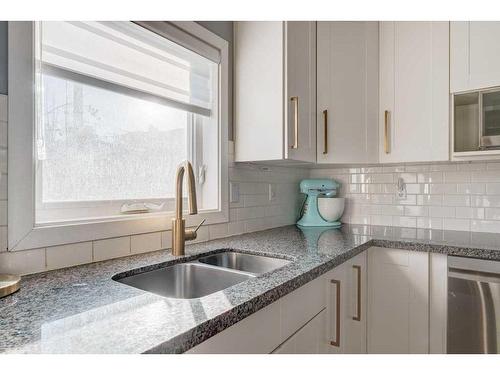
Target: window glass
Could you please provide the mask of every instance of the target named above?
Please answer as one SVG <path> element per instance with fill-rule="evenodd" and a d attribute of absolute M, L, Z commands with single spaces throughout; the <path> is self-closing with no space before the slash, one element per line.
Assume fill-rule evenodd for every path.
<path fill-rule="evenodd" d="M 120 215 L 124 204 L 148 202 L 152 211 L 171 211 L 173 206 L 175 170 L 183 160 L 191 160 L 197 177 L 198 201 L 201 210 L 218 208 L 218 152 L 218 125 L 217 100 L 218 64 L 141 27 L 128 22 L 39 22 L 36 29 L 37 55 L 36 189 L 37 193 L 36 222 L 40 224 L 71 220 L 80 220 Z"/>

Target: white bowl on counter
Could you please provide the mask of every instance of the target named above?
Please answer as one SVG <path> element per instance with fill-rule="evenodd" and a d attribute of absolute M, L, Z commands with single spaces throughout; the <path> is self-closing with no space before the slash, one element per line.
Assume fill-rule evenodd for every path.
<path fill-rule="evenodd" d="M 345 203 L 345 198 L 331 197 L 332 198 L 326 197 L 318 197 L 318 209 L 320 214 L 325 221 L 332 222 L 339 221 L 344 211 Z"/>

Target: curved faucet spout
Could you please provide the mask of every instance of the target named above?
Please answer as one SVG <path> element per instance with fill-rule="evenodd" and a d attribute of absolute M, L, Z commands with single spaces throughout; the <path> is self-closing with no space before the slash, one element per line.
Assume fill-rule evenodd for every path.
<path fill-rule="evenodd" d="M 172 221 L 172 254 L 176 256 L 184 255 L 185 243 L 186 240 L 192 240 L 196 238 L 196 232 L 204 221 L 201 222 L 196 229 L 185 229 L 185 221 L 182 216 L 183 212 L 183 178 L 186 171 L 187 171 L 187 177 L 189 214 L 193 215 L 198 213 L 196 195 L 196 188 L 194 174 L 192 166 L 189 161 L 185 161 L 178 166 L 176 173 L 176 178 L 175 182 L 176 186 L 176 195 L 175 199 L 176 203 L 175 213 L 175 217 Z"/>
<path fill-rule="evenodd" d="M 176 178 L 175 182 L 176 186 L 176 219 L 182 219 L 183 203 L 183 179 L 185 171 L 187 170 L 188 194 L 188 200 L 189 214 L 192 215 L 197 214 L 197 207 L 196 190 L 194 174 L 192 166 L 189 161 L 185 161 L 179 165 L 176 172 Z"/>

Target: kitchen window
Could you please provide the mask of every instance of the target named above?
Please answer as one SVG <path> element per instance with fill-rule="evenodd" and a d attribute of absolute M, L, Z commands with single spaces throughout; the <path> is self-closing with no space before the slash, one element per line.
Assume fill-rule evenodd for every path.
<path fill-rule="evenodd" d="M 31 52 L 32 86 L 31 103 L 21 103 L 22 85 L 13 85 L 9 95 L 10 108 L 9 129 L 9 247 L 29 248 L 56 244 L 168 229 L 174 206 L 174 183 L 176 167 L 184 160 L 190 160 L 195 171 L 199 213 L 210 223 L 227 221 L 227 202 L 225 198 L 227 181 L 227 109 L 227 43 L 193 22 L 44 22 L 10 22 L 9 41 L 31 36 L 31 49 L 15 48 L 9 55 L 9 68 L 13 59 L 26 61 L 27 52 Z M 30 189 L 20 188 L 17 173 L 11 173 L 12 167 L 26 171 L 29 164 L 31 170 Z M 18 142 L 22 132 L 30 134 L 32 153 L 28 152 L 27 142 Z M 9 76 L 22 82 L 22 64 Z M 32 109 L 27 117 L 26 104 Z M 15 129 L 20 123 L 23 130 Z"/>

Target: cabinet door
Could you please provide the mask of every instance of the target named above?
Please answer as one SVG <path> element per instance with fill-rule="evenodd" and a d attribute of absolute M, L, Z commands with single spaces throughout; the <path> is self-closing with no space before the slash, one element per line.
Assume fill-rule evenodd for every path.
<path fill-rule="evenodd" d="M 272 352 L 271 354 L 297 354 L 296 351 L 296 335 L 292 336 Z"/>
<path fill-rule="evenodd" d="M 324 353 L 324 332 L 326 313 L 325 308 L 287 340 L 278 347 L 272 354 L 319 354 Z"/>
<path fill-rule="evenodd" d="M 486 21 L 477 21 L 473 22 L 459 21 L 450 23 L 450 92 L 457 92 L 499 86 L 500 84 L 500 45 L 498 42 L 498 36 L 500 33 L 500 22 Z"/>
<path fill-rule="evenodd" d="M 390 354 L 409 353 L 429 353 L 429 260 L 428 253 L 396 249 L 372 247 L 368 251 L 368 284 L 369 288 L 368 301 L 368 353 L 386 353 Z"/>
<path fill-rule="evenodd" d="M 251 21 L 251 22 L 234 22 L 234 105 L 235 139 L 235 160 L 240 161 L 278 160 L 283 159 L 284 116 L 283 103 L 283 72 L 284 60 L 283 56 L 284 46 L 283 39 L 284 27 L 283 22 Z"/>
<path fill-rule="evenodd" d="M 295 341 L 296 351 L 297 354 L 318 354 L 323 352 L 324 339 L 324 333 L 325 319 L 326 313 L 323 309 L 319 314 L 314 317 L 307 325 L 297 332 Z"/>
<path fill-rule="evenodd" d="M 346 282 L 345 295 L 345 305 L 344 322 L 343 326 L 344 330 L 343 338 L 344 338 L 343 352 L 351 354 L 361 354 L 366 353 L 366 330 L 367 322 L 366 317 L 367 295 L 366 291 L 367 283 L 367 253 L 365 251 L 347 262 L 345 269 L 345 278 Z"/>
<path fill-rule="evenodd" d="M 377 121 L 378 107 L 378 22 L 334 22 L 317 22 L 317 163 L 365 163 L 378 161 Z"/>
<path fill-rule="evenodd" d="M 316 104 L 316 22 L 298 21 L 296 22 L 286 22 L 286 84 L 285 105 L 287 115 L 286 119 L 285 158 L 292 160 L 310 162 L 316 162 L 316 118 L 315 114 Z"/>
<path fill-rule="evenodd" d="M 329 272 L 325 276 L 327 298 L 326 319 L 326 329 L 325 350 L 329 353 L 337 353 L 360 354 L 366 353 L 367 299 L 367 252 L 365 251 Z"/>
<path fill-rule="evenodd" d="M 324 281 L 321 277 L 315 279 L 285 296 L 280 299 L 281 309 L 281 342 L 283 342 L 297 331 L 301 327 L 309 321 L 321 311 L 325 308 L 325 300 Z"/>
<path fill-rule="evenodd" d="M 380 22 L 380 107 L 379 114 L 380 162 L 411 162 L 449 160 L 449 22 Z"/>
<path fill-rule="evenodd" d="M 397 157 L 392 146 L 393 142 L 393 138 L 392 134 L 395 109 L 395 22 L 380 22 L 379 25 L 379 108 L 379 158 L 380 162 L 392 162 L 397 161 Z"/>

